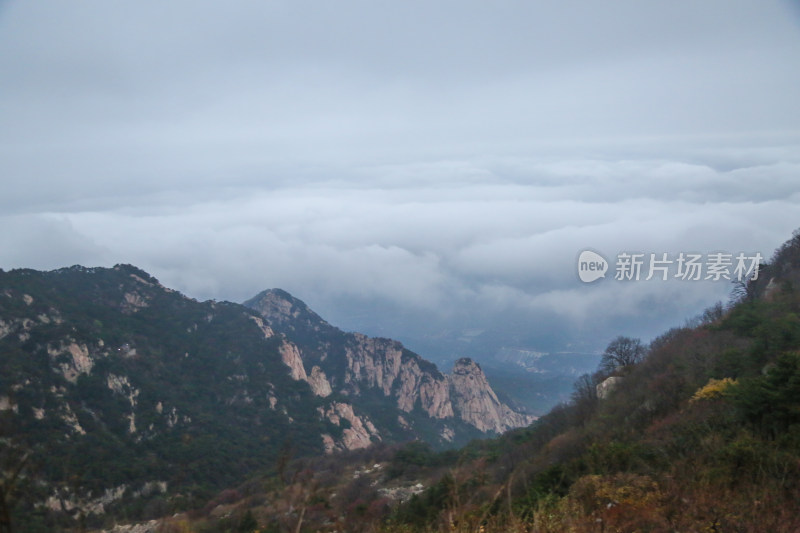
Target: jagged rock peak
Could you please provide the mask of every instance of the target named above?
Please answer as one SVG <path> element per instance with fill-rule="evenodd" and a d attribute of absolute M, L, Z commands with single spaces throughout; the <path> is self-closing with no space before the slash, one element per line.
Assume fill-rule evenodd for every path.
<path fill-rule="evenodd" d="M 534 421 L 536 417 L 527 414 L 516 412 L 499 400 L 489 383 L 479 364 L 468 358 L 461 358 L 455 362 L 450 380 L 451 396 L 454 409 L 462 419 L 484 432 L 492 431 L 497 433 L 501 433 L 511 428 L 525 426 Z"/>
<path fill-rule="evenodd" d="M 457 360 L 454 364 L 453 370 L 453 374 L 466 374 L 470 373 L 477 372 L 482 374 L 483 372 L 479 364 L 468 357 L 464 357 Z"/>
<path fill-rule="evenodd" d="M 302 301 L 296 298 L 289 293 L 281 289 L 274 288 L 263 291 L 252 298 L 244 302 L 244 305 L 257 311 L 272 324 L 280 324 L 291 321 L 293 322 L 299 319 L 320 324 L 329 324 L 313 311 Z"/>

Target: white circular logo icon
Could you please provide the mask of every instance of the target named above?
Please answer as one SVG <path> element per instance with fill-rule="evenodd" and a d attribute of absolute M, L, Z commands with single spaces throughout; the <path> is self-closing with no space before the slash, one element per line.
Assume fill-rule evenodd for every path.
<path fill-rule="evenodd" d="M 608 268 L 608 263 L 604 257 L 593 251 L 589 250 L 585 250 L 580 253 L 578 260 L 578 275 L 581 281 L 587 283 L 593 282 L 600 278 L 604 278 Z"/>

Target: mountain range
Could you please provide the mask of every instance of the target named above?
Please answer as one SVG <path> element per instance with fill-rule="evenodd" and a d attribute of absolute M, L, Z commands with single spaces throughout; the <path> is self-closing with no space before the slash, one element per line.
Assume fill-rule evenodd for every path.
<path fill-rule="evenodd" d="M 421 439 L 437 447 L 460 446 L 469 440 L 529 424 L 536 419 L 501 402 L 478 364 L 467 358 L 457 360 L 450 374 L 441 373 L 436 366 L 392 340 L 342 332 L 283 290 L 266 290 L 242 305 L 228 302 L 200 302 L 165 287 L 146 272 L 127 264 L 109 268 L 72 267 L 46 272 L 23 269 L 0 273 L 0 434 L 6 471 L 24 473 L 14 478 L 16 490 L 26 496 L 15 501 L 27 515 L 30 531 L 81 524 L 100 524 L 110 515 L 156 516 L 166 503 L 189 508 L 207 497 L 256 473 L 279 470 L 288 458 L 364 448 L 374 443 L 390 443 Z M 4 505 L 11 493 L 8 481 L 2 493 Z"/>
<path fill-rule="evenodd" d="M 628 338 L 637 349 L 637 356 L 621 361 L 611 342 L 596 372 L 582 376 L 574 384 L 570 398 L 528 426 L 491 438 L 472 441 L 462 448 L 437 452 L 418 440 L 401 446 L 373 445 L 367 448 L 288 461 L 277 473 L 253 476 L 245 483 L 224 490 L 190 512 L 176 513 L 173 506 L 165 508 L 158 519 L 110 527 L 112 533 L 210 532 L 214 531 L 431 533 L 472 532 L 503 533 L 521 531 L 552 533 L 727 531 L 762 533 L 800 531 L 800 302 L 800 230 L 759 268 L 758 277 L 737 285 L 730 302 L 709 307 L 700 316 L 664 332 L 646 346 Z M 273 298 L 292 315 L 302 310 L 286 305 L 284 296 L 266 293 L 267 307 Z"/>

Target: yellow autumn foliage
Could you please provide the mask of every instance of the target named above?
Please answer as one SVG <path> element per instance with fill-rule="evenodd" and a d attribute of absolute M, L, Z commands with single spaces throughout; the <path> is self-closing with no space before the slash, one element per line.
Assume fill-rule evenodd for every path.
<path fill-rule="evenodd" d="M 691 399 L 691 402 L 721 398 L 726 393 L 727 389 L 738 384 L 737 380 L 730 378 L 724 378 L 720 380 L 714 379 L 712 377 L 706 385 L 697 390 Z"/>

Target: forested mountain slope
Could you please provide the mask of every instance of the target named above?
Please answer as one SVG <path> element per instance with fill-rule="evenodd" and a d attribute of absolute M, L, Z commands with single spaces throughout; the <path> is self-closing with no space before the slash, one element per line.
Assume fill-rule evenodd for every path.
<path fill-rule="evenodd" d="M 514 412 L 499 401 L 477 365 L 467 360 L 459 363 L 452 378 L 395 341 L 341 333 L 281 290 L 281 296 L 316 317 L 313 326 L 325 325 L 326 345 L 310 344 L 303 328 L 305 316 L 282 321 L 231 302 L 197 301 L 165 287 L 146 272 L 127 264 L 110 268 L 71 267 L 48 272 L 23 269 L 0 273 L 0 458 L 6 479 L 0 483 L 0 526 L 11 521 L 25 531 L 51 531 L 75 526 L 108 524 L 116 520 L 149 518 L 201 505 L 219 491 L 261 473 L 277 473 L 289 459 L 367 447 L 377 442 L 392 443 L 424 438 L 435 446 L 452 446 L 478 436 L 526 424 L 532 417 Z"/>

